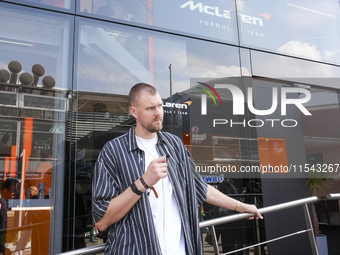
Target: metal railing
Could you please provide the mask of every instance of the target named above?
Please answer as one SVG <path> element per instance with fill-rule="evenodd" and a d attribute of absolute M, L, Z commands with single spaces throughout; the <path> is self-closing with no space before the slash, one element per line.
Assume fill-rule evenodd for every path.
<path fill-rule="evenodd" d="M 302 205 L 303 204 L 307 227 L 307 229 L 299 231 L 276 238 L 259 243 L 239 249 L 226 253 L 221 254 L 224 255 L 231 254 L 240 251 L 252 248 L 272 242 L 280 240 L 289 237 L 306 233 L 308 233 L 312 248 L 313 255 L 319 255 L 317 248 L 310 216 L 307 204 L 317 202 L 319 199 L 315 196 L 309 197 L 275 205 L 262 208 L 259 209 L 259 212 L 263 215 L 269 213 L 278 211 Z M 216 236 L 214 226 L 226 223 L 248 218 L 253 215 L 249 213 L 240 213 L 232 215 L 204 221 L 199 224 L 200 228 L 210 227 L 212 231 L 213 243 L 214 251 L 215 255 L 220 255 Z M 58 254 L 59 255 L 92 255 L 104 252 L 105 244 L 100 244 L 93 246 L 75 250 Z M 332 200 L 340 199 L 340 193 L 328 194 L 327 199 Z"/>

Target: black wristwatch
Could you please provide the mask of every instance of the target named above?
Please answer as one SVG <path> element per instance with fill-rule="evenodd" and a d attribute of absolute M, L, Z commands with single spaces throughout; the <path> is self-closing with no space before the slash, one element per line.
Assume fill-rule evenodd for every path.
<path fill-rule="evenodd" d="M 132 183 L 130 186 L 133 192 L 139 196 L 140 196 L 144 193 L 139 190 L 138 189 L 135 184 L 136 183 Z"/>

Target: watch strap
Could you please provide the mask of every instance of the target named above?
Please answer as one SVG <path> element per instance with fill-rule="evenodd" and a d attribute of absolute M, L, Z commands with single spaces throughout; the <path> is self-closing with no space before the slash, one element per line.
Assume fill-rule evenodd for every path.
<path fill-rule="evenodd" d="M 139 196 L 140 196 L 144 193 L 139 190 L 138 189 L 136 185 L 134 184 L 136 183 L 132 183 L 130 186 L 133 192 Z"/>
<path fill-rule="evenodd" d="M 149 189 L 151 187 L 147 185 L 142 176 L 141 175 L 140 180 L 141 182 L 146 189 Z"/>

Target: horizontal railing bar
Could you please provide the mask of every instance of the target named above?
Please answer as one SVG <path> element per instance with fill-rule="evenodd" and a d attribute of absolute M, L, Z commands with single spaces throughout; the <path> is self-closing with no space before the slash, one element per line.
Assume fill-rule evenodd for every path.
<path fill-rule="evenodd" d="M 338 199 L 340 199 L 340 193 L 332 193 L 327 195 L 327 199 L 331 200 L 335 199 L 333 200 Z"/>
<path fill-rule="evenodd" d="M 100 252 L 104 252 L 105 247 L 105 243 L 101 244 L 100 244 L 89 247 L 78 249 L 67 252 L 56 254 L 59 255 L 85 255 L 98 254 Z"/>
<path fill-rule="evenodd" d="M 318 197 L 315 196 L 293 201 L 267 207 L 258 209 L 261 214 L 273 212 L 281 210 L 286 209 L 299 205 L 316 202 L 318 201 Z M 200 222 L 199 226 L 200 228 L 207 227 L 213 225 L 217 225 L 225 223 L 239 220 L 247 218 L 254 215 L 247 213 L 240 213 L 233 215 L 227 216 Z M 105 247 L 105 243 L 103 244 L 96 245 L 84 248 L 62 253 L 56 255 L 87 255 L 96 254 L 100 252 L 104 252 Z M 274 239 L 267 241 L 251 246 L 245 247 L 247 249 L 261 245 L 294 235 L 300 234 L 305 232 L 312 231 L 309 229 L 294 233 Z M 334 193 L 327 196 L 328 199 L 340 199 L 340 193 Z M 230 254 L 231 253 L 226 253 L 222 255 Z M 238 250 L 232 252 L 234 253 L 238 251 Z"/>
<path fill-rule="evenodd" d="M 257 211 L 262 214 L 277 211 L 284 209 L 290 208 L 295 206 L 300 205 L 307 203 L 310 203 L 318 201 L 318 198 L 315 196 L 311 197 L 310 197 L 293 201 L 280 204 L 266 207 L 265 208 L 261 208 Z M 204 221 L 199 224 L 200 228 L 208 227 L 212 225 L 217 225 L 229 222 L 231 222 L 247 218 L 253 216 L 252 214 L 248 213 L 239 213 L 241 214 L 236 214 L 222 217 L 214 219 Z"/>
<path fill-rule="evenodd" d="M 252 248 L 269 243 L 283 239 L 289 237 L 294 236 L 300 234 L 302 234 L 313 230 L 311 229 L 307 229 L 305 230 L 297 231 L 297 232 L 289 234 L 276 238 L 266 241 L 253 245 L 242 248 L 225 253 L 221 254 L 222 255 L 226 255 L 238 252 L 244 250 Z"/>

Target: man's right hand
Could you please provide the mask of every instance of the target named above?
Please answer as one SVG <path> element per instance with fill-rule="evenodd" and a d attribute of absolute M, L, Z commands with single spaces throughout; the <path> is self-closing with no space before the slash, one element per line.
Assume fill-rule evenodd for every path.
<path fill-rule="evenodd" d="M 134 205 L 138 200 L 140 196 L 134 193 L 131 188 L 127 188 L 123 193 L 118 196 L 113 198 L 110 203 L 104 215 L 95 225 L 100 231 L 104 231 L 108 226 L 117 222 L 123 218 Z M 166 157 L 162 156 L 153 160 L 148 167 L 146 172 L 144 173 L 143 178 L 147 185 L 150 187 L 154 186 L 161 178 L 165 178 L 168 174 L 167 168 Z M 146 189 L 138 178 L 135 182 L 136 188 L 143 193 Z"/>
<path fill-rule="evenodd" d="M 143 178 L 146 183 L 149 187 L 151 187 L 157 183 L 160 179 L 164 178 L 168 175 L 168 171 L 167 167 L 166 158 L 165 156 L 162 156 L 151 161 L 150 165 L 148 166 L 147 170 L 143 176 Z"/>

